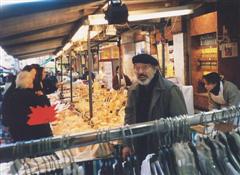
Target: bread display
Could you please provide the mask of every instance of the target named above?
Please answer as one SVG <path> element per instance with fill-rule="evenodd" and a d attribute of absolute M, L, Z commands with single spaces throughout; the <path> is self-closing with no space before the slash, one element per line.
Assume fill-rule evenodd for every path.
<path fill-rule="evenodd" d="M 58 108 L 57 119 L 52 125 L 53 133 L 56 136 L 61 135 L 65 135 L 89 131 L 95 131 L 93 130 L 112 128 L 122 126 L 124 123 L 124 118 L 125 112 L 124 110 L 127 96 L 127 92 L 124 90 L 116 91 L 112 90 L 110 91 L 106 89 L 101 87 L 99 83 L 95 82 L 93 86 L 93 118 L 90 119 L 89 105 L 89 101 L 88 86 L 84 84 L 79 83 L 78 85 L 74 85 L 73 92 L 74 100 L 73 107 L 69 107 L 69 104 L 66 104 L 65 103 L 65 107 L 62 106 Z M 56 95 L 51 95 L 51 103 L 53 104 L 60 103 L 56 101 Z M 64 90 L 63 96 L 66 97 L 70 96 L 70 93 Z M 65 90 L 69 87 L 64 87 Z M 68 105 L 67 109 L 66 105 Z"/>

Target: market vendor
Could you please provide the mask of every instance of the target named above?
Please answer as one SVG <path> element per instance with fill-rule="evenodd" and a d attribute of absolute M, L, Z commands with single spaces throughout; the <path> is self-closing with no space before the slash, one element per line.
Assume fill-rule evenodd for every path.
<path fill-rule="evenodd" d="M 235 105 L 240 105 L 240 92 L 237 86 L 231 82 L 226 80 L 219 74 L 215 72 L 212 72 L 203 76 L 204 85 L 208 92 L 209 104 L 208 109 L 209 107 L 209 110 L 215 109 L 219 109 L 223 107 L 227 107 Z"/>
<path fill-rule="evenodd" d="M 121 87 L 128 88 L 132 83 L 129 77 L 126 75 L 121 71 L 121 74 L 119 74 L 119 66 L 117 66 L 116 68 L 115 77 L 114 75 L 112 83 L 113 85 L 113 89 L 117 90 L 121 88 Z"/>

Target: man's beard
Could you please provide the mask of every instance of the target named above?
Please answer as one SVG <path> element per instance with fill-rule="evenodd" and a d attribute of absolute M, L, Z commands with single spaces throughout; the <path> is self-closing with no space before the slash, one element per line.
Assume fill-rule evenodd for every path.
<path fill-rule="evenodd" d="M 148 85 L 151 81 L 153 79 L 154 75 L 155 75 L 156 71 L 151 72 L 151 74 L 149 75 L 149 77 L 144 80 L 140 80 L 139 78 L 137 78 L 137 81 L 139 84 L 144 86 Z M 145 76 L 146 77 L 145 75 L 142 75 L 142 76 Z M 140 76 L 141 76 L 141 75 Z"/>

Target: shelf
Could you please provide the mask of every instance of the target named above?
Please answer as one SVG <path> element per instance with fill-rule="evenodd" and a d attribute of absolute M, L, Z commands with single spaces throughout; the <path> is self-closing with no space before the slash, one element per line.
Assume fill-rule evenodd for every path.
<path fill-rule="evenodd" d="M 194 93 L 194 95 L 205 97 L 208 97 L 208 93 Z"/>

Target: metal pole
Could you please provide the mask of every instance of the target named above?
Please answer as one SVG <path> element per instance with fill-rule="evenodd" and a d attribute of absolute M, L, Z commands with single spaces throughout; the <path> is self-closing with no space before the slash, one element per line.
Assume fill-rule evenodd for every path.
<path fill-rule="evenodd" d="M 100 69 L 100 67 L 99 69 L 100 63 L 99 64 L 100 58 L 100 48 L 98 44 L 97 48 L 97 52 L 98 60 L 98 74 Z"/>
<path fill-rule="evenodd" d="M 73 84 L 72 71 L 72 54 L 70 54 L 69 57 L 69 61 L 70 75 L 70 94 L 71 104 L 73 101 Z"/>
<path fill-rule="evenodd" d="M 88 82 L 89 86 L 89 104 L 90 116 L 90 120 L 93 116 L 93 107 L 92 103 L 93 105 L 92 94 L 92 67 L 93 63 L 91 50 L 90 35 L 91 30 L 91 26 L 89 26 L 88 33 L 88 44 L 87 42 L 88 46 L 88 62 L 89 78 Z"/>
<path fill-rule="evenodd" d="M 58 57 L 57 57 L 54 59 L 55 63 L 55 75 L 57 78 L 57 61 Z"/>
<path fill-rule="evenodd" d="M 4 145 L 0 146 L 0 162 L 7 162 L 18 158 L 22 158 L 30 156 L 39 155 L 46 153 L 51 153 L 56 151 L 95 144 L 100 143 L 123 139 L 126 139 L 139 137 L 157 132 L 165 133 L 166 132 L 170 132 L 170 128 L 166 126 L 167 119 L 160 119 L 160 120 L 141 123 L 130 125 L 123 128 L 121 127 L 108 130 L 100 131 L 96 132 L 90 132 L 82 134 L 76 134 L 68 136 L 57 137 L 47 138 L 39 140 L 35 140 Z M 212 122 L 216 122 L 225 120 L 229 120 L 233 118 L 238 118 L 240 111 L 240 106 L 238 107 L 218 110 L 186 116 L 186 124 L 191 126 L 201 124 L 206 124 Z M 181 122 L 183 116 L 173 118 L 171 119 Z M 122 136 L 124 131 L 128 135 Z M 63 144 L 65 146 L 63 149 Z"/>
<path fill-rule="evenodd" d="M 162 76 L 165 77 L 165 43 L 162 42 Z"/>
<path fill-rule="evenodd" d="M 61 66 L 60 64 L 61 72 L 61 78 L 60 76 L 61 84 L 63 81 L 63 59 L 62 61 L 63 57 L 62 55 L 61 57 L 61 64 L 60 62 Z M 62 83 L 61 85 L 61 98 L 63 94 L 63 85 Z"/>
<path fill-rule="evenodd" d="M 123 71 L 122 68 L 122 56 L 121 41 L 121 36 L 119 36 L 117 44 L 118 44 L 119 52 L 119 81 L 118 79 L 119 86 L 119 90 L 121 86 L 121 76 Z"/>
<path fill-rule="evenodd" d="M 80 65 L 79 70 L 80 68 L 79 72 L 80 70 L 80 77 L 82 77 L 83 73 L 82 65 L 82 61 L 83 57 L 82 59 L 83 56 L 81 52 L 79 52 Z"/>

